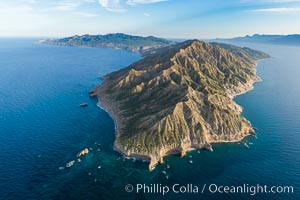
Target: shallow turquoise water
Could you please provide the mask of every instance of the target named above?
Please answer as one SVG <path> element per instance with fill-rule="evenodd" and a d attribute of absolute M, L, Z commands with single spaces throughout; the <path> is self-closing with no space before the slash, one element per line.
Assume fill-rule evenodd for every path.
<path fill-rule="evenodd" d="M 88 97 L 87 93 L 95 86 L 101 82 L 98 77 L 126 66 L 139 59 L 140 55 L 120 50 L 63 47 L 33 44 L 36 39 L 0 39 L 0 193 L 0 199 L 176 199 L 299 199 L 300 173 L 300 146 L 300 94 L 299 81 L 300 69 L 300 47 L 260 45 L 256 44 L 254 48 L 263 50 L 271 55 L 272 59 L 261 61 L 258 66 L 258 73 L 265 81 L 255 84 L 255 89 L 237 98 L 237 102 L 245 108 L 243 114 L 257 129 L 257 139 L 253 137 L 246 140 L 254 144 L 247 148 L 242 144 L 215 144 L 213 152 L 201 151 L 200 155 L 195 150 L 186 157 L 170 156 L 166 158 L 166 163 L 158 166 L 152 173 L 147 170 L 147 163 L 123 159 L 119 154 L 113 151 L 112 146 L 114 138 L 114 125 L 107 113 L 96 106 L 97 101 Z M 202 194 L 168 194 L 164 196 L 160 194 L 145 194 L 126 193 L 124 187 L 128 184 L 136 185 L 138 183 L 151 185 L 155 183 L 170 186 L 176 183 L 184 185 L 193 184 L 200 187 L 204 184 L 237 185 L 245 184 L 289 185 L 294 186 L 294 194 L 260 194 L 253 196 L 246 194 L 211 194 L 207 191 Z M 92 148 L 91 153 L 69 169 L 59 170 L 59 167 L 76 158 L 76 153 L 85 147 Z M 89 106 L 85 108 L 77 107 L 81 102 L 88 102 Z M 164 177 L 163 170 L 165 170 L 169 178 Z M 193 164 L 188 163 L 193 159 Z M 171 166 L 168 170 L 167 165 Z"/>

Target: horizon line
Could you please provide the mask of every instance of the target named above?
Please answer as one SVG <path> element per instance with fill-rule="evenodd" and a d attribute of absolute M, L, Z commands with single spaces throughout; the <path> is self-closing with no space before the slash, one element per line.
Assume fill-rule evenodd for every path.
<path fill-rule="evenodd" d="M 284 36 L 295 35 L 300 35 L 300 33 L 279 34 L 273 34 L 259 33 L 251 34 L 241 35 L 230 37 L 216 37 L 212 38 L 190 37 L 167 37 L 151 35 L 141 34 L 132 34 L 121 32 L 110 32 L 112 33 L 108 33 L 102 34 L 104 33 L 95 34 L 91 34 L 87 33 L 83 34 L 78 34 L 59 36 L 60 35 L 54 36 L 46 36 L 48 35 L 40 36 L 33 36 L 35 35 L 29 36 L 25 36 L 9 35 L 11 36 L 5 35 L 0 35 L 0 38 L 25 38 L 23 39 L 30 38 L 53 38 L 57 39 L 58 38 L 62 38 L 78 36 L 90 35 L 91 36 L 101 35 L 116 34 L 122 34 L 134 36 L 143 37 L 152 37 L 175 40 L 181 40 L 200 39 L 206 40 L 225 39 L 230 39 L 240 37 L 247 37 L 247 36 L 251 37 L 255 35 L 269 35 L 267 36 L 276 35 Z"/>

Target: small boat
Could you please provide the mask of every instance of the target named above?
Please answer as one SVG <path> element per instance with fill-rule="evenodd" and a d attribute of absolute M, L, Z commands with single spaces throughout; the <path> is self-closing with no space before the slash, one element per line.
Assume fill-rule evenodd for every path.
<path fill-rule="evenodd" d="M 103 167 L 100 165 L 99 164 L 98 169 L 101 169 Z"/>
<path fill-rule="evenodd" d="M 197 152 L 199 155 L 201 153 L 199 149 Z"/>
<path fill-rule="evenodd" d="M 65 168 L 63 167 L 59 167 L 59 170 L 63 170 Z"/>
<path fill-rule="evenodd" d="M 162 171 L 162 173 L 166 175 L 167 172 L 166 171 Z"/>
<path fill-rule="evenodd" d="M 188 163 L 193 164 L 193 161 L 191 160 L 188 161 L 190 162 Z"/>
<path fill-rule="evenodd" d="M 167 168 L 168 169 L 171 167 L 168 163 Z"/>
<path fill-rule="evenodd" d="M 244 143 L 244 147 L 245 145 L 248 149 L 249 147 L 250 146 L 246 143 Z"/>

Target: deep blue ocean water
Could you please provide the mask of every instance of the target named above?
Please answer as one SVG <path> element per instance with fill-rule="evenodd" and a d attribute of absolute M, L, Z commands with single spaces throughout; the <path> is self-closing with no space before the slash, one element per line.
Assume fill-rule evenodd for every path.
<path fill-rule="evenodd" d="M 114 126 L 113 121 L 106 112 L 97 107 L 97 100 L 89 98 L 88 93 L 93 87 L 101 83 L 99 77 L 126 66 L 141 58 L 137 54 L 121 50 L 64 47 L 34 44 L 37 39 L 0 39 L 0 199 L 46 199 L 89 199 L 93 200 L 128 199 L 283 199 L 300 199 L 300 78 L 300 47 L 243 44 L 269 53 L 273 58 L 259 62 L 258 73 L 264 81 L 255 84 L 255 89 L 235 99 L 244 109 L 243 115 L 257 128 L 257 137 L 248 138 L 246 143 L 254 143 L 248 148 L 242 143 L 214 145 L 214 152 L 201 151 L 201 153 L 191 152 L 186 157 L 168 156 L 164 164 L 157 166 L 154 171 L 148 172 L 147 163 L 124 159 L 112 149 L 114 138 Z M 207 191 L 202 194 L 168 194 L 164 196 L 160 194 L 144 194 L 126 193 L 124 187 L 128 184 L 136 185 L 138 183 L 151 185 L 155 183 L 170 186 L 176 183 L 183 185 L 192 184 L 200 187 L 204 184 L 235 185 L 250 184 L 294 186 L 294 194 L 259 194 L 252 196 L 248 194 L 211 194 Z M 77 158 L 76 153 L 86 147 L 94 149 L 80 163 L 76 162 L 72 168 L 62 170 L 58 168 Z M 84 108 L 77 106 L 84 101 L 90 105 Z M 161 172 L 165 170 L 169 178 Z M 193 159 L 193 165 L 188 161 Z"/>

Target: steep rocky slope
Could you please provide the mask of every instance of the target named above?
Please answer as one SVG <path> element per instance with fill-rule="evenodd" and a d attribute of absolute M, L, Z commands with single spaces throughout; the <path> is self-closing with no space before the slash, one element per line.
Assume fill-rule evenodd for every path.
<path fill-rule="evenodd" d="M 256 73 L 255 64 L 258 59 L 266 58 L 269 56 L 261 52 L 225 44 L 214 43 L 210 44 L 196 40 L 191 40 L 162 49 L 154 55 L 150 55 L 126 68 L 108 75 L 104 77 L 104 83 L 94 89 L 93 93 L 99 97 L 101 106 L 109 112 L 114 119 L 117 127 L 117 133 L 115 143 L 115 149 L 127 156 L 150 160 L 149 168 L 152 169 L 157 163 L 162 162 L 164 156 L 173 153 L 179 153 L 183 155 L 191 148 L 199 149 L 204 148 L 211 149 L 211 143 L 238 141 L 254 132 L 250 122 L 241 116 L 242 108 L 233 101 L 234 96 L 245 92 L 252 88 L 253 83 L 260 80 Z"/>

